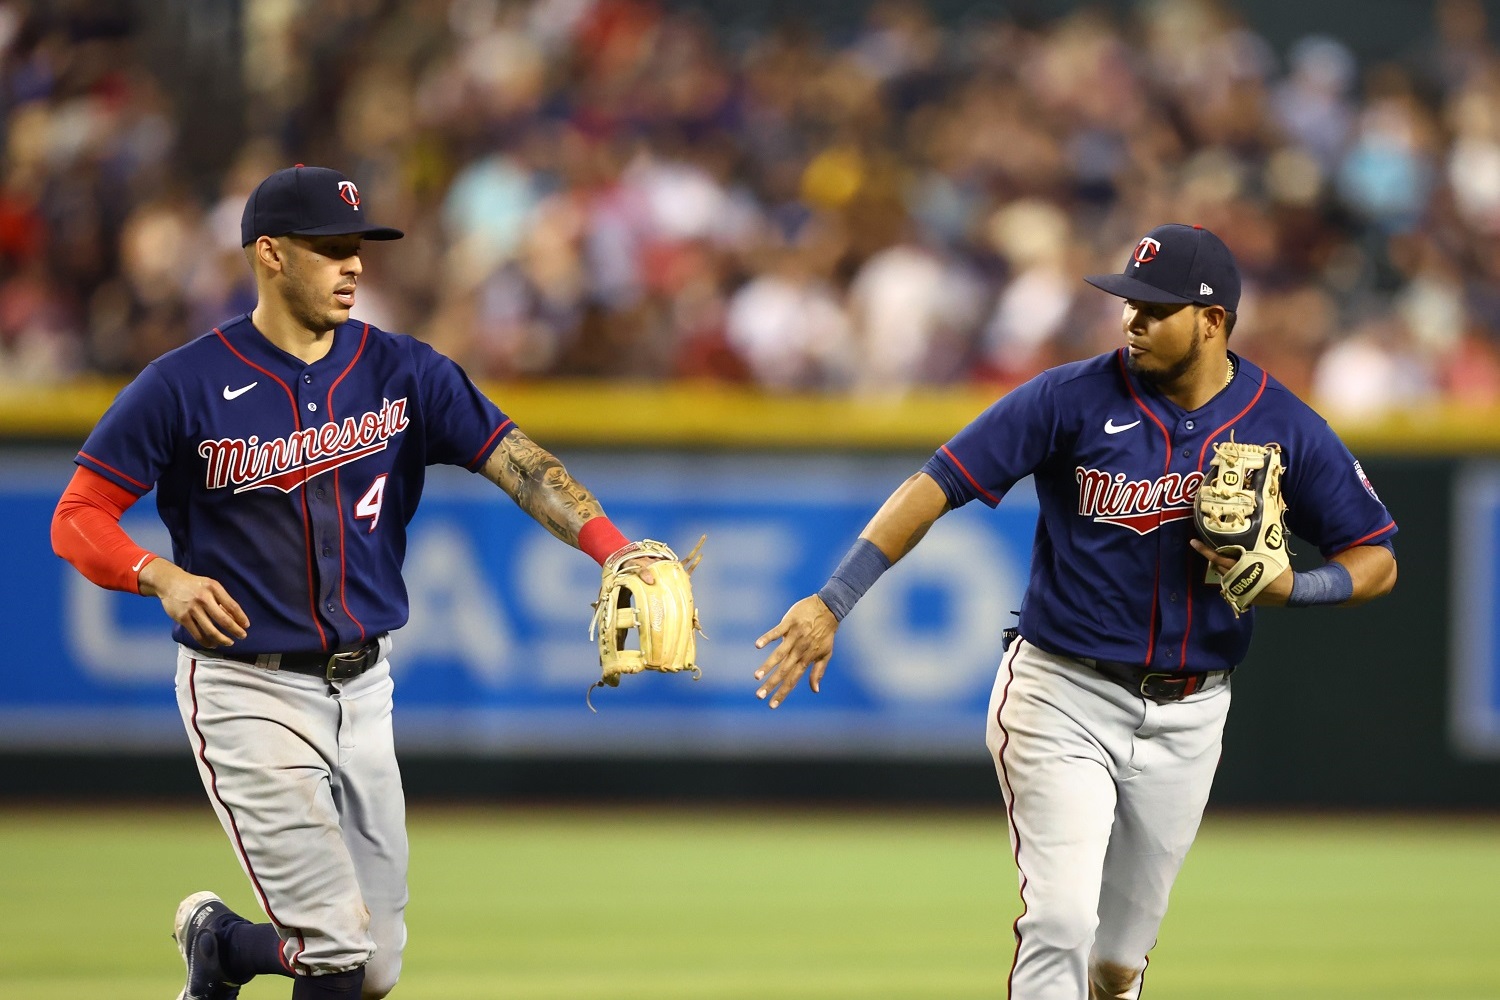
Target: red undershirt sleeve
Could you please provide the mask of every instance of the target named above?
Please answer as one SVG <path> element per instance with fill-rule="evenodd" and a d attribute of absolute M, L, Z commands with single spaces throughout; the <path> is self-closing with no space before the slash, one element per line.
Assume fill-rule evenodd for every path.
<path fill-rule="evenodd" d="M 579 548 L 590 556 L 602 566 L 612 554 L 631 543 L 605 516 L 598 516 L 587 521 L 581 528 L 578 536 Z"/>
<path fill-rule="evenodd" d="M 137 496 L 88 468 L 79 467 L 57 505 L 51 525 L 51 539 L 54 552 L 74 566 L 87 579 L 104 588 L 138 594 L 140 570 L 157 556 L 134 543 L 119 523 L 124 512 L 138 500 Z"/>

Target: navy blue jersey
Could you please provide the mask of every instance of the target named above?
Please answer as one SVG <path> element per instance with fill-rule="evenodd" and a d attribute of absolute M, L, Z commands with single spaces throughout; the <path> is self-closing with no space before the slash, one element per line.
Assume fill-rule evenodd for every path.
<path fill-rule="evenodd" d="M 235 643 L 237 653 L 332 651 L 405 624 L 409 606 L 401 573 L 408 525 L 421 496 L 427 465 L 443 463 L 479 470 L 512 424 L 455 363 L 419 341 L 351 320 L 337 327 L 329 354 L 310 365 L 276 347 L 244 315 L 157 359 L 123 390 L 87 439 L 76 461 L 141 497 L 156 486 L 158 511 L 172 538 L 173 561 L 189 572 L 218 580 L 250 617 L 248 637 Z M 173 638 L 191 646 L 192 637 L 179 625 Z"/>
<path fill-rule="evenodd" d="M 1040 508 L 1029 581 L 1018 624 L 1022 635 L 1044 650 L 1067 655 L 1127 662 L 1163 670 L 1208 671 L 1236 666 L 1249 650 L 1253 614 L 1237 618 L 1215 584 L 1205 583 L 1206 560 L 1192 549 L 1192 500 L 1213 455 L 1212 443 L 1229 440 L 1282 445 L 1288 528 L 1329 556 L 1358 545 L 1386 543 L 1398 529 L 1357 462 L 1322 417 L 1258 367 L 1233 354 L 1236 371 L 1233 382 L 1197 411 L 1185 411 L 1128 372 L 1123 350 L 1046 371 L 996 402 L 936 453 L 923 469 L 940 484 L 954 508 L 976 498 L 993 507 L 1019 479 L 1034 473 Z"/>

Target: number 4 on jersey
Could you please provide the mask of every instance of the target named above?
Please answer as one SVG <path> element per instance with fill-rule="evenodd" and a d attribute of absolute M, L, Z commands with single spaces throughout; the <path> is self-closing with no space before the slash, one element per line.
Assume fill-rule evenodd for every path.
<path fill-rule="evenodd" d="M 359 519 L 370 518 L 369 532 L 373 532 L 378 522 L 380 515 L 387 475 L 383 473 L 375 478 L 370 487 L 356 503 L 354 509 L 355 517 Z"/>

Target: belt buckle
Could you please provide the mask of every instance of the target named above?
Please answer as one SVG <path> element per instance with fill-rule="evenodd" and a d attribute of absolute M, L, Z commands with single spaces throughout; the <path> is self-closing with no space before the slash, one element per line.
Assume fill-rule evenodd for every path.
<path fill-rule="evenodd" d="M 1139 685 L 1139 691 L 1142 696 L 1158 700 L 1164 697 L 1173 700 L 1180 700 L 1182 696 L 1181 691 L 1186 679 L 1170 673 L 1160 672 L 1148 672 L 1142 676 Z M 1179 681 L 1178 685 L 1174 688 L 1169 687 L 1165 693 L 1159 694 L 1153 694 L 1149 688 L 1157 680 L 1169 683 L 1173 681 Z"/>
<path fill-rule="evenodd" d="M 353 651 L 332 654 L 327 661 L 325 675 L 327 681 L 348 679 L 359 675 L 368 666 L 369 646 L 363 646 Z"/>

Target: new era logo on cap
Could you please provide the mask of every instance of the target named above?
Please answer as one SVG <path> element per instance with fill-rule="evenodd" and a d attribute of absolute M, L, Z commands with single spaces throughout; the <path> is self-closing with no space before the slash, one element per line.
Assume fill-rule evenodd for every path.
<path fill-rule="evenodd" d="M 1237 309 L 1241 284 L 1237 265 L 1230 250 L 1216 235 L 1200 226 L 1169 224 L 1155 228 L 1137 243 L 1121 273 L 1085 277 L 1087 282 L 1114 295 L 1139 302 L 1218 305 L 1231 312 Z"/>
<path fill-rule="evenodd" d="M 242 219 L 242 246 L 248 245 L 261 236 L 301 235 L 312 236 L 359 234 L 370 240 L 393 240 L 403 237 L 402 231 L 368 222 L 361 210 L 362 199 L 355 183 L 331 168 L 298 166 L 275 172 L 260 183 L 247 201 Z"/>

